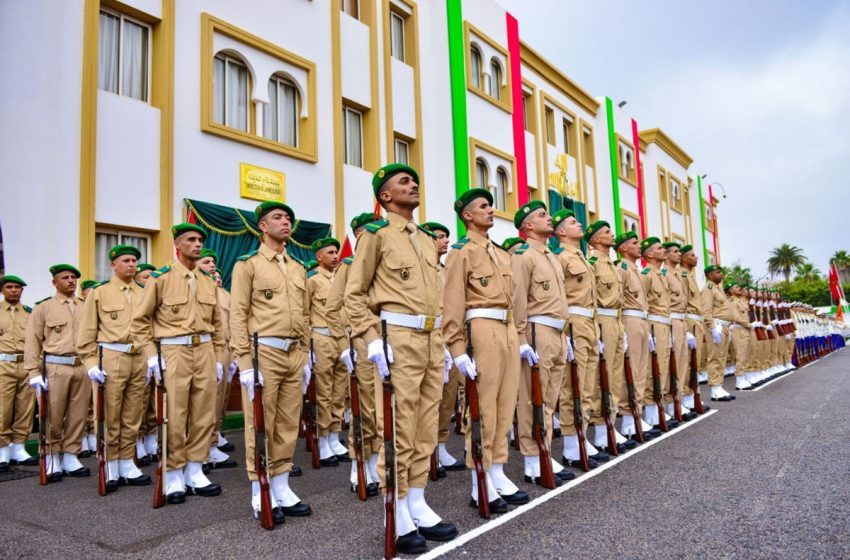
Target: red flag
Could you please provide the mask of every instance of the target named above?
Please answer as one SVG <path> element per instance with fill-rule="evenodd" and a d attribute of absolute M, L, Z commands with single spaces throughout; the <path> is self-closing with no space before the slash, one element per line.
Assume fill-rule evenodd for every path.
<path fill-rule="evenodd" d="M 834 262 L 830 263 L 829 279 L 829 283 L 831 294 L 836 306 L 836 320 L 843 322 L 844 318 L 843 308 L 845 304 L 843 289 L 840 282 L 840 279 L 837 268 Z"/>
<path fill-rule="evenodd" d="M 339 254 L 339 262 L 346 258 L 353 255 L 353 250 L 348 236 L 346 236 L 342 247 Z"/>

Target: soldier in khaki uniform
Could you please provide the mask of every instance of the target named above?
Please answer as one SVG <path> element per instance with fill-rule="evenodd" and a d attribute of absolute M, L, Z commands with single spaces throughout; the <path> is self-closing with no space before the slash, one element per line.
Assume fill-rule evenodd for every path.
<path fill-rule="evenodd" d="M 704 315 L 704 324 L 707 332 L 708 354 L 707 363 L 710 389 L 711 388 L 711 401 L 730 401 L 736 398 L 726 392 L 722 386 L 727 352 L 730 341 L 729 326 L 733 318 L 731 307 L 722 287 L 723 271 L 719 265 L 709 265 L 705 270 L 707 282 L 701 293 L 701 305 Z"/>
<path fill-rule="evenodd" d="M 696 348 L 698 368 L 702 359 L 700 354 L 705 354 L 704 321 L 699 287 L 696 281 L 696 267 L 698 259 L 692 245 L 684 245 L 681 249 L 681 272 L 683 280 L 683 287 L 687 295 L 686 327 L 689 334 L 688 339 L 688 348 Z M 688 382 L 682 388 L 684 394 L 682 404 L 692 410 L 695 406 L 694 392 Z M 710 409 L 707 405 L 703 407 L 706 411 Z M 690 372 L 690 362 L 688 362 L 688 372 Z"/>
<path fill-rule="evenodd" d="M 9 464 L 34 465 L 38 461 L 25 451 L 25 444 L 32 427 L 32 420 L 35 401 L 33 392 L 29 389 L 26 370 L 24 366 L 24 336 L 26 325 L 32 309 L 19 303 L 26 283 L 19 277 L 12 275 L 6 275 L 0 278 L 0 289 L 3 295 L 3 300 L 0 304 L 0 473 L 8 471 Z"/>
<path fill-rule="evenodd" d="M 682 401 L 684 394 L 684 387 L 688 384 L 689 374 L 689 349 L 695 341 L 694 336 L 688 331 L 686 322 L 688 301 L 687 286 L 687 274 L 681 269 L 681 246 L 676 240 L 663 243 L 666 255 L 665 264 L 666 277 L 669 289 L 672 344 L 670 351 L 674 352 L 677 375 L 678 391 L 677 398 Z M 682 403 L 681 410 L 684 420 L 690 420 L 696 417 L 695 413 Z M 666 405 L 666 411 L 671 417 L 674 413 L 674 403 L 669 401 Z"/>
<path fill-rule="evenodd" d="M 730 302 L 733 318 L 730 325 L 731 343 L 735 348 L 735 364 L 736 390 L 748 390 L 752 388 L 751 384 L 747 381 L 746 376 L 749 359 L 750 339 L 754 337 L 749 319 L 749 308 L 748 299 L 738 283 L 729 283 L 728 285 L 731 296 Z"/>
<path fill-rule="evenodd" d="M 506 251 L 512 255 L 521 247 L 524 243 L 523 239 L 519 237 L 509 237 L 502 242 L 501 247 Z"/>
<path fill-rule="evenodd" d="M 136 463 L 140 466 L 146 466 L 150 464 L 157 451 L 156 430 L 156 406 L 152 384 L 146 383 L 142 397 L 143 407 L 143 412 L 139 435 L 136 442 Z M 134 279 L 136 285 L 143 289 L 147 281 L 156 267 L 148 263 L 137 263 L 136 272 Z"/>
<path fill-rule="evenodd" d="M 318 436 L 321 466 L 338 466 L 340 462 L 351 462 L 346 448 L 340 443 L 339 436 L 342 429 L 346 396 L 348 392 L 349 376 L 345 363 L 342 358 L 342 348 L 338 342 L 344 333 L 331 329 L 327 316 L 327 302 L 330 293 L 333 275 L 338 263 L 339 242 L 332 238 L 324 238 L 314 242 L 311 247 L 315 254 L 318 266 L 307 273 L 307 314 L 311 331 L 315 363 L 313 367 L 317 392 L 318 414 Z"/>
<path fill-rule="evenodd" d="M 377 466 L 381 444 L 381 438 L 376 421 L 375 402 L 377 373 L 374 365 L 371 361 L 358 359 L 366 354 L 366 346 L 362 338 L 352 338 L 344 300 L 351 265 L 355 259 L 351 255 L 340 262 L 334 275 L 326 305 L 328 325 L 332 332 L 338 334 L 337 343 L 340 349 L 340 357 L 349 373 L 353 372 L 356 362 L 356 373 L 360 403 L 361 427 L 367 486 L 367 496 L 378 496 L 380 478 L 377 471 Z M 348 450 L 351 461 L 350 483 L 352 492 L 357 493 L 357 466 L 355 460 L 354 438 L 352 421 L 349 426 Z M 359 240 L 365 231 L 364 226 L 374 220 L 374 214 L 370 211 L 354 217 L 350 224 L 355 240 Z M 351 350 L 352 344 L 354 348 L 353 361 Z"/>
<path fill-rule="evenodd" d="M 143 413 L 143 397 L 147 370 L 145 358 L 131 342 L 130 327 L 133 311 L 141 303 L 143 290 L 133 282 L 140 251 L 135 247 L 127 245 L 116 245 L 108 252 L 114 274 L 110 280 L 95 287 L 88 296 L 82 309 L 76 341 L 78 353 L 93 384 L 104 384 L 104 418 L 107 467 L 107 492 L 115 491 L 120 483 L 135 486 L 149 485 L 152 480 L 138 469 L 133 460 L 135 445 Z M 98 358 L 102 351 L 102 365 Z"/>
<path fill-rule="evenodd" d="M 72 265 L 60 264 L 50 268 L 57 294 L 38 303 L 27 324 L 25 335 L 24 365 L 29 375 L 29 383 L 37 391 L 48 390 L 49 418 L 48 446 L 52 453 L 47 462 L 48 479 L 52 482 L 60 480 L 63 474 L 74 477 L 89 477 L 90 471 L 80 463 L 77 457 L 81 450 L 83 431 L 91 400 L 91 385 L 76 351 L 76 335 L 83 299 L 74 296 L 80 272 Z M 63 454 L 61 468 L 58 460 L 60 450 Z"/>
<path fill-rule="evenodd" d="M 481 424 L 482 466 L 486 472 L 487 492 L 491 513 L 505 513 L 508 504 L 519 505 L 529 502 L 528 494 L 520 490 L 505 474 L 504 467 L 508 459 L 508 436 L 516 408 L 520 366 L 519 346 L 516 330 L 511 317 L 513 293 L 510 256 L 489 239 L 488 234 L 494 223 L 493 197 L 487 189 L 473 188 L 462 194 L 455 203 L 455 210 L 467 229 L 467 235 L 454 244 L 446 261 L 443 333 L 450 353 L 459 372 L 472 382 L 477 383 Z M 466 463 L 472 474 L 472 489 L 470 505 L 477 508 L 478 484 L 471 452 L 466 454 Z M 468 332 L 472 335 L 473 356 L 468 355 Z M 471 430 L 467 430 L 466 448 L 471 449 Z"/>
<path fill-rule="evenodd" d="M 256 518 L 260 510 L 260 488 L 253 459 L 255 442 L 253 408 L 255 373 L 263 389 L 263 401 L 267 448 L 268 473 L 270 479 L 273 514 L 276 523 L 282 522 L 286 516 L 306 516 L 312 513 L 311 507 L 300 500 L 290 487 L 289 483 L 304 395 L 311 376 L 308 360 L 308 329 L 307 314 L 308 300 L 304 267 L 286 252 L 296 215 L 289 206 L 277 201 L 266 201 L 255 209 L 262 236 L 260 248 L 239 258 L 233 271 L 231 310 L 231 349 L 238 362 L 242 387 L 242 406 L 245 417 L 246 469 L 252 484 L 252 509 Z M 252 359 L 256 350 L 259 356 L 258 371 L 255 371 Z M 258 334 L 258 349 L 253 348 L 253 336 Z"/>
<path fill-rule="evenodd" d="M 563 269 L 565 280 L 565 294 L 568 306 L 569 322 L 573 335 L 574 358 L 577 364 L 580 386 L 583 422 L 593 425 L 593 442 L 582 442 L 587 448 L 589 459 L 595 462 L 606 462 L 611 458 L 606 451 L 597 451 L 596 447 L 607 447 L 607 434 L 601 410 L 601 392 L 598 374 L 599 360 L 599 337 L 596 322 L 596 285 L 595 272 L 582 251 L 580 244 L 584 235 L 582 225 L 576 218 L 572 210 L 562 209 L 552 216 L 554 235 L 560 244 L 554 251 Z M 563 423 L 570 425 L 573 416 L 563 416 L 570 413 L 573 398 L 570 376 L 565 374 L 560 396 Z M 579 442 L 574 434 L 564 436 L 565 448 L 578 450 Z M 562 433 L 571 431 L 568 426 Z"/>
<path fill-rule="evenodd" d="M 133 343 L 147 358 L 148 376 L 163 380 L 166 392 L 168 425 L 165 485 L 166 501 L 171 504 L 183 503 L 186 495 L 214 496 L 220 494 L 222 487 L 209 481 L 201 469 L 209 454 L 209 444 L 215 424 L 216 385 L 223 377 L 224 341 L 220 307 L 217 301 L 215 284 L 212 278 L 197 266 L 206 232 L 196 224 L 184 223 L 171 227 L 178 259 L 153 273 L 146 284 L 141 304 L 135 309 L 131 325 Z"/>
<path fill-rule="evenodd" d="M 553 416 L 563 386 L 568 355 L 572 358 L 572 349 L 567 345 L 564 331 L 568 317 L 564 288 L 563 268 L 546 244 L 553 231 L 552 219 L 542 201 L 533 200 L 521 207 L 514 215 L 514 226 L 527 235 L 527 242 L 515 251 L 511 266 L 514 282 L 514 319 L 519 339 L 519 350 L 522 364 L 517 411 L 520 450 L 524 458 L 525 476 L 528 481 L 540 482 L 539 450 L 532 434 L 531 366 L 539 362 L 540 377 L 544 408 L 547 440 L 551 440 L 553 432 Z M 574 427 L 570 421 L 562 425 L 565 443 L 575 441 L 575 448 L 563 457 L 570 464 L 580 456 Z M 553 459 L 553 470 L 559 480 L 570 480 L 576 476 Z M 572 418 L 572 399 L 567 403 L 561 403 L 560 413 L 565 418 Z"/>
<path fill-rule="evenodd" d="M 439 411 L 445 366 L 445 352 L 441 332 L 441 290 L 438 279 L 439 261 L 432 235 L 413 223 L 413 212 L 420 204 L 418 173 L 407 165 L 395 163 L 383 167 L 376 172 L 372 181 L 374 195 L 387 213 L 387 218 L 365 225 L 367 232 L 359 240 L 357 256 L 351 266 L 345 292 L 346 306 L 354 337 L 361 337 L 367 342 L 367 358 L 374 362 L 382 379 L 390 376 L 395 395 L 396 490 L 396 544 L 399 553 L 420 553 L 426 549 L 426 540 L 451 540 L 459 533 L 454 525 L 443 521 L 425 502 L 425 493 L 431 457 L 437 443 Z M 376 382 L 376 402 L 382 402 L 383 387 Z M 377 425 L 383 422 L 383 406 L 376 406 Z M 378 469 L 383 472 L 384 453 L 382 448 Z M 386 324 L 387 338 L 382 340 L 382 321 Z"/>

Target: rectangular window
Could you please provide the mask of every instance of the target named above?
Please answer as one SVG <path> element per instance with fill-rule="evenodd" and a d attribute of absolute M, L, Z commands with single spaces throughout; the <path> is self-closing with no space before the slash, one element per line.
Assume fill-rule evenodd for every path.
<path fill-rule="evenodd" d="M 106 91 L 148 102 L 150 51 L 149 53 L 150 27 L 119 14 L 101 10 L 99 20 L 98 87 Z"/>
<path fill-rule="evenodd" d="M 667 188 L 666 175 L 663 170 L 659 169 L 658 176 L 659 194 L 661 202 L 667 202 Z"/>
<path fill-rule="evenodd" d="M 506 196 L 509 188 L 508 181 L 508 177 L 506 171 L 501 167 L 497 170 L 496 177 L 496 183 L 494 187 L 490 189 L 494 199 L 494 209 L 505 212 L 506 208 Z"/>
<path fill-rule="evenodd" d="M 568 120 L 564 118 L 562 128 L 564 148 L 563 152 L 568 154 L 573 155 L 574 149 L 572 138 L 572 132 L 573 124 Z"/>
<path fill-rule="evenodd" d="M 546 140 L 549 145 L 555 146 L 554 131 L 555 122 L 554 119 L 554 110 L 549 107 L 545 107 L 544 111 L 546 131 Z"/>
<path fill-rule="evenodd" d="M 269 102 L 264 111 L 264 120 L 263 135 L 268 138 L 290 146 L 297 147 L 297 92 L 293 84 L 288 80 L 273 75 L 268 84 Z"/>
<path fill-rule="evenodd" d="M 127 232 L 118 230 L 96 229 L 95 252 L 95 279 L 99 281 L 108 280 L 112 275 L 111 262 L 108 257 L 108 253 L 111 248 L 118 244 L 122 244 L 131 245 L 139 249 L 141 256 L 138 262 L 148 262 L 150 241 L 150 237 L 148 235 L 135 232 Z"/>
<path fill-rule="evenodd" d="M 405 20 L 401 15 L 395 12 L 391 12 L 391 56 L 402 62 L 405 62 L 405 53 L 404 26 Z"/>
<path fill-rule="evenodd" d="M 239 60 L 219 53 L 214 59 L 213 93 L 214 121 L 220 124 L 248 132 L 248 115 L 249 83 L 247 67 Z"/>
<path fill-rule="evenodd" d="M 409 143 L 403 140 L 399 139 L 395 139 L 395 162 L 404 164 L 409 166 Z"/>
<path fill-rule="evenodd" d="M 362 148 L 363 144 L 362 129 L 362 113 L 349 107 L 343 107 L 343 116 L 345 147 L 344 163 L 363 168 L 363 155 Z"/>
<path fill-rule="evenodd" d="M 340 0 L 340 10 L 344 13 L 356 19 L 359 19 L 359 0 Z"/>
<path fill-rule="evenodd" d="M 682 198 L 681 187 L 680 183 L 676 180 L 671 178 L 670 183 L 670 201 L 671 207 L 681 213 L 682 209 Z"/>
<path fill-rule="evenodd" d="M 592 130 L 588 128 L 583 128 L 582 133 L 583 138 L 582 139 L 583 144 L 582 147 L 582 155 L 584 164 L 591 167 L 595 167 L 595 161 Z"/>
<path fill-rule="evenodd" d="M 523 107 L 524 127 L 525 131 L 533 133 L 535 132 L 534 127 L 534 98 L 533 93 L 523 90 Z"/>

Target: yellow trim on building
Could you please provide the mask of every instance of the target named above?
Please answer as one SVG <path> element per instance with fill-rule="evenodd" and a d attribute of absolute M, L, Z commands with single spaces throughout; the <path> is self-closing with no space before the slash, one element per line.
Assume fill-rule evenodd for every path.
<path fill-rule="evenodd" d="M 509 113 L 513 110 L 511 83 L 510 55 L 507 49 L 501 46 L 493 39 L 468 21 L 464 21 L 464 34 L 466 51 L 465 56 L 466 61 L 467 89 L 497 107 Z M 504 56 L 503 81 L 504 85 L 500 85 L 499 100 L 486 92 L 483 86 L 479 88 L 474 86 L 471 77 L 471 37 L 473 35 Z M 490 60 L 482 60 L 482 69 L 485 64 L 489 67 Z"/>
<path fill-rule="evenodd" d="M 522 40 L 520 44 L 521 62 L 542 77 L 592 115 L 596 115 L 600 105 L 597 100 L 545 58 Z"/>
<path fill-rule="evenodd" d="M 548 115 L 547 114 L 547 104 L 551 110 L 557 109 L 572 118 L 573 131 L 570 140 L 572 146 L 574 146 L 573 153 L 566 153 L 575 159 L 577 167 L 582 164 L 579 155 L 580 149 L 578 145 L 578 135 L 576 131 L 580 121 L 574 112 L 569 109 L 544 91 L 540 91 L 540 101 L 541 113 L 543 116 L 541 123 L 544 129 L 544 134 L 547 126 Z M 556 144 L 550 144 L 546 139 L 542 155 L 544 175 L 542 179 L 546 191 L 550 188 L 549 177 L 549 173 L 555 171 L 550 171 L 548 157 L 548 146 L 556 146 Z M 580 203 L 586 201 L 586 193 L 584 189 L 583 175 L 580 168 L 576 172 L 577 191 L 578 195 L 577 199 Z M 554 125 L 553 135 L 557 133 L 557 120 Z"/>
<path fill-rule="evenodd" d="M 509 161 L 511 166 L 510 176 L 511 192 L 505 194 L 506 211 L 495 210 L 495 215 L 508 220 L 512 222 L 513 216 L 517 209 L 517 192 L 516 169 L 516 162 L 514 156 L 477 138 L 469 137 L 470 168 L 470 180 L 472 185 L 478 185 L 478 180 L 476 173 L 476 155 L 479 150 L 487 152 L 504 160 Z"/>
<path fill-rule="evenodd" d="M 347 234 L 345 217 L 344 176 L 344 141 L 342 107 L 342 76 L 340 26 L 340 6 L 335 2 L 330 2 L 331 22 L 332 85 L 332 116 L 334 131 L 333 141 L 334 153 L 334 212 L 335 234 L 340 239 Z"/>
<path fill-rule="evenodd" d="M 641 226 L 642 226 L 640 216 L 637 214 L 621 208 L 621 214 L 623 222 L 622 224 L 623 231 L 628 231 L 626 224 L 625 218 L 627 217 L 633 219 L 636 223 L 638 228 L 636 233 L 640 236 Z"/>
<path fill-rule="evenodd" d="M 100 0 L 85 0 L 84 10 L 81 107 L 80 143 L 79 214 L 79 245 L 78 266 L 84 277 L 93 277 L 95 272 L 96 170 L 97 144 L 98 50 Z"/>
<path fill-rule="evenodd" d="M 160 230 L 152 236 L 152 262 L 163 263 L 170 261 L 174 252 L 170 229 L 174 218 L 173 153 L 175 57 L 175 0 L 162 0 L 162 20 L 153 29 L 153 67 L 151 104 L 160 109 Z"/>
<path fill-rule="evenodd" d="M 655 143 L 686 170 L 688 169 L 694 160 L 660 128 L 653 128 L 638 132 L 642 143 L 650 144 Z"/>
<path fill-rule="evenodd" d="M 541 131 L 537 121 L 538 110 L 537 109 L 537 89 L 533 82 L 523 79 L 523 92 L 526 89 L 530 90 L 529 102 L 531 111 L 526 113 L 525 98 L 523 94 L 522 108 L 525 113 L 525 119 L 528 121 L 530 130 L 524 131 L 533 136 L 534 147 L 536 178 L 536 184 L 528 183 L 530 199 L 542 200 L 542 196 L 546 189 L 546 181 L 542 174 L 540 141 L 541 137 Z"/>

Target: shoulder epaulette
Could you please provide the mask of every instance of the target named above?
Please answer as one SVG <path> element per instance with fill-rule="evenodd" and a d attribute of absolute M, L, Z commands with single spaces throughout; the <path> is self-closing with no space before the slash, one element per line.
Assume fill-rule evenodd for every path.
<path fill-rule="evenodd" d="M 427 234 L 431 237 L 435 239 L 436 239 L 436 234 L 433 232 L 425 228 L 421 225 L 416 225 L 419 229 Z"/>
<path fill-rule="evenodd" d="M 306 262 L 291 254 L 287 256 L 306 269 L 308 267 L 307 266 Z"/>
<path fill-rule="evenodd" d="M 349 257 L 344 258 L 342 262 L 348 265 L 350 265 L 354 262 L 354 258 L 353 256 L 349 256 Z"/>
<path fill-rule="evenodd" d="M 514 254 L 519 255 L 523 254 L 529 247 L 528 243 L 523 243 L 521 247 L 514 252 Z"/>
<path fill-rule="evenodd" d="M 463 236 L 465 237 L 460 238 L 456 243 L 452 244 L 452 248 L 455 249 L 461 249 L 464 245 L 468 243 L 470 239 L 469 238 L 468 236 Z"/>
<path fill-rule="evenodd" d="M 497 243 L 492 243 L 492 244 L 494 247 L 499 249 L 510 255 L 510 251 L 501 245 Z"/>
<path fill-rule="evenodd" d="M 628 266 L 626 262 L 625 261 L 621 261 L 620 263 L 620 267 L 624 270 L 628 270 Z"/>
<path fill-rule="evenodd" d="M 588 260 L 588 262 L 592 265 L 596 263 L 597 259 L 597 257 L 595 256 L 591 256 Z"/>
<path fill-rule="evenodd" d="M 708 289 L 712 289 L 713 285 L 713 283 L 712 282 L 708 282 L 707 281 L 706 286 Z"/>
<path fill-rule="evenodd" d="M 205 270 L 204 269 L 200 269 L 200 270 L 202 273 L 203 274 L 210 278 L 213 278 L 211 274 Z"/>
<path fill-rule="evenodd" d="M 667 269 L 662 269 L 661 274 L 666 277 L 667 273 Z"/>
<path fill-rule="evenodd" d="M 306 273 L 306 278 L 308 278 L 308 279 L 314 276 L 318 273 L 318 269 L 312 269 Z"/>
<path fill-rule="evenodd" d="M 169 272 L 171 269 L 170 265 L 167 265 L 151 273 L 151 277 L 156 278 L 157 278 Z"/>
<path fill-rule="evenodd" d="M 257 254 L 259 250 L 257 249 L 250 252 L 240 256 L 235 260 L 239 261 L 244 261 Z"/>
<path fill-rule="evenodd" d="M 371 233 L 375 233 L 380 230 L 380 229 L 389 225 L 389 221 L 385 219 L 380 219 L 369 223 L 364 226 L 366 230 Z"/>
<path fill-rule="evenodd" d="M 650 269 L 649 267 L 645 267 L 641 272 L 641 274 L 646 275 L 648 275 L 650 271 Z"/>
<path fill-rule="evenodd" d="M 109 283 L 109 280 L 105 280 L 98 283 L 93 286 L 92 287 L 93 290 L 98 288 L 104 285 Z"/>
<path fill-rule="evenodd" d="M 26 305 L 22 305 L 23 309 L 28 313 L 30 313 L 32 312 L 32 308 Z"/>
<path fill-rule="evenodd" d="M 34 303 L 36 306 L 52 298 L 54 296 L 49 296 L 47 297 Z"/>
<path fill-rule="evenodd" d="M 686 271 L 682 271 L 681 274 L 682 277 L 687 278 L 688 276 L 688 272 Z"/>

